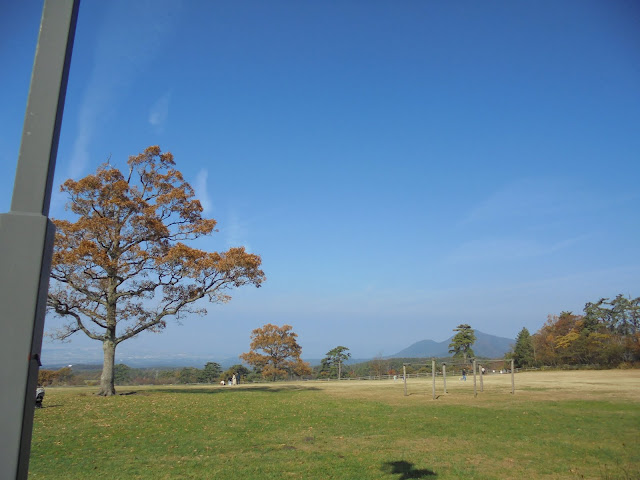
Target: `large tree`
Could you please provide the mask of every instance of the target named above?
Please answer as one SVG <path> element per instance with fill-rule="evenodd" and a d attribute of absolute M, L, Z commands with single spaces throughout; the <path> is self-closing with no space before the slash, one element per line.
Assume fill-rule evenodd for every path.
<path fill-rule="evenodd" d="M 351 357 L 347 347 L 341 346 L 337 346 L 328 352 L 321 362 L 321 373 L 326 373 L 330 377 L 335 376 L 339 379 L 341 379 L 343 363 Z"/>
<path fill-rule="evenodd" d="M 222 379 L 228 379 L 233 377 L 233 375 L 236 375 L 237 383 L 239 383 L 246 380 L 246 378 L 251 372 L 246 366 L 239 364 L 235 364 L 230 367 L 221 374 Z"/>
<path fill-rule="evenodd" d="M 632 364 L 640 359 L 640 298 L 628 298 L 618 294 L 614 299 L 603 298 L 594 303 L 586 303 L 583 315 L 574 315 L 570 312 L 563 312 L 558 316 L 551 316 L 539 331 L 532 337 L 538 362 L 547 365 L 570 364 L 598 364 L 612 367 L 625 362 Z"/>
<path fill-rule="evenodd" d="M 216 362 L 207 362 L 205 365 L 203 370 L 199 372 L 198 381 L 204 383 L 217 383 L 218 380 L 222 373 L 222 368 L 220 364 Z"/>
<path fill-rule="evenodd" d="M 594 325 L 603 325 L 610 331 L 622 336 L 633 336 L 640 332 L 640 297 L 634 299 L 624 297 L 621 293 L 611 301 L 607 298 L 603 298 L 595 303 L 587 303 L 584 308 L 586 325 L 592 329 Z"/>
<path fill-rule="evenodd" d="M 533 365 L 534 361 L 534 348 L 532 338 L 527 328 L 523 328 L 519 333 L 517 337 L 513 352 L 514 365 L 519 368 Z"/>
<path fill-rule="evenodd" d="M 67 320 L 64 326 L 53 334 L 59 339 L 65 339 L 79 331 L 103 344 L 104 360 L 99 395 L 114 395 L 114 359 L 117 345 L 145 331 L 158 332 L 165 328 L 167 320 L 173 317 L 178 320 L 190 314 L 206 314 L 204 307 L 196 308 L 196 301 L 205 298 L 216 304 L 230 301 L 229 289 L 250 284 L 259 287 L 265 278 L 258 255 L 247 253 L 243 247 L 232 248 L 225 252 L 209 252 L 193 248 L 184 243 L 215 232 L 216 221 L 202 217 L 202 208 L 192 188 L 176 168 L 172 153 L 162 153 L 159 147 L 153 145 L 140 154 L 128 158 L 128 171 L 123 172 L 108 163 L 100 166 L 96 172 L 77 181 L 67 180 L 60 189 L 69 196 L 67 206 L 76 220 L 54 220 L 57 229 L 52 264 L 48 309 Z"/>
<path fill-rule="evenodd" d="M 270 378 L 275 381 L 288 375 L 296 375 L 301 376 L 311 374 L 311 369 L 308 363 L 301 360 L 302 349 L 297 340 L 297 334 L 293 332 L 290 325 L 279 326 L 271 324 L 267 324 L 260 328 L 254 329 L 251 334 L 250 352 L 239 355 L 241 359 L 248 364 L 253 366 L 265 378 Z"/>
<path fill-rule="evenodd" d="M 381 353 L 373 358 L 369 363 L 370 371 L 369 373 L 377 377 L 381 377 L 383 375 L 388 374 L 389 368 L 389 361 L 383 358 Z"/>
<path fill-rule="evenodd" d="M 472 357 L 474 354 L 472 347 L 476 340 L 476 337 L 473 329 L 467 324 L 459 324 L 453 331 L 457 332 L 449 345 L 449 353 L 452 353 L 454 357 L 463 357 L 465 364 L 468 357 Z"/>

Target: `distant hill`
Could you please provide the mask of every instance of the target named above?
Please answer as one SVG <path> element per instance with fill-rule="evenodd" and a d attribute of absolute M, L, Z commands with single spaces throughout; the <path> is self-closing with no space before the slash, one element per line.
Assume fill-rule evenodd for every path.
<path fill-rule="evenodd" d="M 475 330 L 476 340 L 472 347 L 476 356 L 490 358 L 502 358 L 507 352 L 511 351 L 511 347 L 515 344 L 515 340 L 488 334 Z M 453 336 L 442 342 L 436 342 L 432 340 L 423 340 L 415 343 L 395 354 L 390 356 L 390 358 L 396 358 L 400 357 L 409 358 L 449 357 L 449 345 L 452 340 Z"/>

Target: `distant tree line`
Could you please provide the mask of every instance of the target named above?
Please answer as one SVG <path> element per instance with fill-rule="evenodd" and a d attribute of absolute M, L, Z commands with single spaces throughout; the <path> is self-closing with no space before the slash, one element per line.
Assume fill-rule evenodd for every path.
<path fill-rule="evenodd" d="M 76 385 L 84 382 L 76 377 L 70 367 L 64 367 L 58 370 L 53 370 L 41 369 L 38 373 L 38 384 L 43 386 L 58 385 Z"/>
<path fill-rule="evenodd" d="M 207 362 L 203 369 L 193 367 L 173 368 L 132 368 L 125 364 L 115 364 L 114 369 L 114 380 L 116 385 L 158 385 L 181 384 L 217 384 L 222 381 L 228 382 L 235 375 L 238 383 L 254 380 L 260 376 L 243 365 L 239 364 L 234 365 L 225 370 L 216 362 Z M 100 380 L 101 370 L 97 367 L 93 369 L 84 368 L 75 370 L 70 367 L 65 367 L 58 370 L 40 369 L 38 384 L 46 386 L 83 385 L 97 385 Z"/>
<path fill-rule="evenodd" d="M 583 315 L 576 315 L 566 310 L 558 315 L 549 316 L 546 322 L 539 331 L 532 335 L 524 327 L 519 334 L 512 353 L 516 366 L 521 367 L 546 365 L 550 366 L 571 365 L 595 365 L 608 368 L 638 365 L 640 361 L 640 298 L 627 298 L 620 294 L 613 299 L 603 298 L 594 303 L 586 303 Z"/>
<path fill-rule="evenodd" d="M 312 367 L 300 358 L 302 350 L 291 327 L 268 324 L 252 332 L 251 351 L 240 356 L 247 365 L 237 364 L 225 370 L 216 362 L 209 362 L 201 369 L 190 367 L 167 369 L 148 368 L 138 369 L 122 364 L 114 365 L 114 382 L 118 385 L 163 384 L 215 384 L 229 380 L 235 375 L 238 382 L 270 381 L 292 379 L 343 379 L 403 374 L 403 364 L 408 374 L 431 372 L 431 367 L 425 359 L 405 358 L 383 358 L 380 354 L 370 361 L 353 364 L 347 363 L 351 355 L 347 347 L 338 346 L 329 351 L 318 366 Z M 586 304 L 582 315 L 576 315 L 568 311 L 549 317 L 544 325 L 533 336 L 525 327 L 520 331 L 511 352 L 507 353 L 506 358 L 513 358 L 516 368 L 541 366 L 592 365 L 604 368 L 629 367 L 640 365 L 640 298 L 627 298 L 620 294 L 613 299 L 603 298 L 596 302 Z M 56 370 L 40 369 L 39 382 L 43 386 L 62 385 L 99 384 L 101 371 L 74 371 L 70 366 Z M 475 341 L 475 336 L 469 324 L 461 324 L 455 330 L 456 334 L 449 347 L 454 359 L 461 359 L 466 363 L 474 354 L 471 347 Z M 450 358 L 440 358 L 439 363 L 450 361 Z"/>

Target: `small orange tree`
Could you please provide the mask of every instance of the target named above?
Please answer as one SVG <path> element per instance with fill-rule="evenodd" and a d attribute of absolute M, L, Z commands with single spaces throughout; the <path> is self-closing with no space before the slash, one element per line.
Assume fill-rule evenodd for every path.
<path fill-rule="evenodd" d="M 228 289 L 250 284 L 259 287 L 265 279 L 259 255 L 247 253 L 243 247 L 232 248 L 224 253 L 209 252 L 189 247 L 184 242 L 212 234 L 216 225 L 216 220 L 203 218 L 201 203 L 194 198 L 194 191 L 177 170 L 171 153 L 161 153 L 159 146 L 153 146 L 128 160 L 129 171 L 125 174 L 107 163 L 100 166 L 96 173 L 77 181 L 67 180 L 60 189 L 69 195 L 67 208 L 78 217 L 76 221 L 55 220 L 56 234 L 47 309 L 69 321 L 61 329 L 53 333 L 54 337 L 63 340 L 77 332 L 82 332 L 92 339 L 102 342 L 104 358 L 99 395 L 114 395 L 114 370 L 115 348 L 122 342 L 146 330 L 158 332 L 165 328 L 168 318 L 182 319 L 187 313 L 204 314 L 204 308 L 195 308 L 194 303 L 205 297 L 211 302 L 222 303 L 230 300 Z"/>
<path fill-rule="evenodd" d="M 273 381 L 291 375 L 301 376 L 311 374 L 310 364 L 301 360 L 302 349 L 296 340 L 297 336 L 290 325 L 279 326 L 271 324 L 267 324 L 260 328 L 253 330 L 251 336 L 250 352 L 241 354 L 240 358 L 261 373 L 264 378 L 271 377 Z"/>

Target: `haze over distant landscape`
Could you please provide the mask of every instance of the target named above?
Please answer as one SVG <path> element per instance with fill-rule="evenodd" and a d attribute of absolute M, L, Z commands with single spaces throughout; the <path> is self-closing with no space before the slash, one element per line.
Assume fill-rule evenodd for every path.
<path fill-rule="evenodd" d="M 208 315 L 171 323 L 162 334 L 145 333 L 118 346 L 117 357 L 227 359 L 249 350 L 250 331 L 267 323 L 292 325 L 306 358 L 319 358 L 338 344 L 349 348 L 354 358 L 393 355 L 421 340 L 446 341 L 461 322 L 485 333 L 511 339 L 525 326 L 534 334 L 550 314 L 581 313 L 585 303 L 617 295 L 640 296 L 640 194 L 637 186 L 640 173 L 640 30 L 640 9 L 635 2 L 556 1 L 526 2 L 274 2 L 116 1 L 81 3 L 59 149 L 55 185 L 90 174 L 104 161 L 125 169 L 127 158 L 154 144 L 174 154 L 178 168 L 193 186 L 207 216 L 217 219 L 219 233 L 198 242 L 200 249 L 222 250 L 241 245 L 262 257 L 267 280 L 262 287 L 236 290 L 229 304 L 208 306 Z M 7 2 L 0 16 L 0 63 L 3 67 L 0 105 L 0 212 L 8 211 L 42 6 L 42 1 Z M 79 336 L 64 344 L 44 340 L 43 361 L 88 362 L 101 359 L 101 344 Z M 64 196 L 53 194 L 51 217 L 65 218 Z M 48 316 L 46 330 L 60 324 Z"/>

